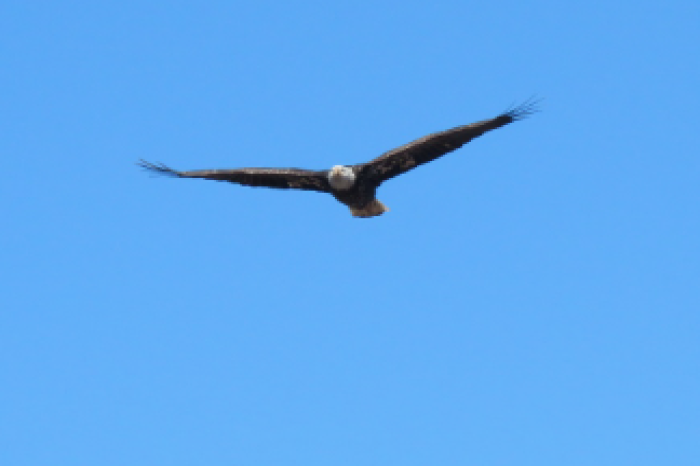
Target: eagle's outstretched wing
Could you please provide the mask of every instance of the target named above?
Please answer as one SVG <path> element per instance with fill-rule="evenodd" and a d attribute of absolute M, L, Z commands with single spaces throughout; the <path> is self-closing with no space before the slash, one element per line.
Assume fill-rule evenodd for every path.
<path fill-rule="evenodd" d="M 501 114 L 495 118 L 478 122 L 429 135 L 387 152 L 367 163 L 355 166 L 359 171 L 375 184 L 378 185 L 384 181 L 410 170 L 420 165 L 434 160 L 447 153 L 455 150 L 488 131 L 495 129 L 524 118 L 537 111 L 537 105 L 539 101 L 530 100 Z"/>
<path fill-rule="evenodd" d="M 329 192 L 330 188 L 326 171 L 316 171 L 293 168 L 252 168 L 179 171 L 170 168 L 162 164 L 155 164 L 142 160 L 137 164 L 147 170 L 161 175 L 186 178 L 198 178 L 236 183 L 248 186 L 307 190 L 323 192 Z"/>

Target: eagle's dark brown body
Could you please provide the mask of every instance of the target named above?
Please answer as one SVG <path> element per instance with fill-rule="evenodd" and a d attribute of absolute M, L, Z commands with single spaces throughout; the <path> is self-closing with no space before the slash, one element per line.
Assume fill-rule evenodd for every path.
<path fill-rule="evenodd" d="M 154 164 L 144 161 L 139 162 L 144 169 L 165 175 L 187 178 L 199 178 L 232 182 L 244 185 L 286 189 L 298 189 L 329 193 L 339 201 L 350 208 L 354 216 L 365 217 L 380 215 L 388 209 L 376 199 L 376 189 L 385 181 L 457 149 L 484 133 L 521 119 L 536 111 L 536 102 L 529 101 L 494 118 L 432 134 L 392 150 L 367 163 L 352 165 L 347 167 L 337 166 L 330 170 L 315 171 L 295 168 L 250 168 L 215 170 L 177 171 L 161 164 Z M 354 178 L 350 186 L 339 190 L 336 183 L 330 183 L 337 167 L 342 170 L 350 170 Z M 346 182 L 350 183 L 351 175 Z"/>
<path fill-rule="evenodd" d="M 376 200 L 376 193 L 378 186 L 373 180 L 375 178 L 367 175 L 367 167 L 360 165 L 350 167 L 355 175 L 355 182 L 351 188 L 344 190 L 331 189 L 330 193 L 340 202 L 344 204 L 358 212 L 362 212 L 369 205 Z M 361 215 L 353 212 L 353 215 L 362 217 L 372 215 Z M 379 215 L 384 212 L 380 212 L 375 215 Z"/>

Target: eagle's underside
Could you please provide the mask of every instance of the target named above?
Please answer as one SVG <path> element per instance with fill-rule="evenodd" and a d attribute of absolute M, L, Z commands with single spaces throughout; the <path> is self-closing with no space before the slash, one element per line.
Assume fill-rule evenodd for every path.
<path fill-rule="evenodd" d="M 374 198 L 372 201 L 363 207 L 349 207 L 352 215 L 355 217 L 364 218 L 368 218 L 381 215 L 382 214 L 389 211 L 390 209 L 380 201 Z"/>

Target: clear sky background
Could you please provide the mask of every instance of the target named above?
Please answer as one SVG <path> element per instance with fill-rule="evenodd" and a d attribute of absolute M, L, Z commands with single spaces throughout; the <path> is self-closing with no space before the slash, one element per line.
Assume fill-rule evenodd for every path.
<path fill-rule="evenodd" d="M 700 69 L 700 4 L 696 1 L 485 2 L 347 1 L 4 1 L 0 6 L 1 245 L 0 294 L 0 465 L 251 465 L 443 465 L 700 465 L 700 139 L 698 125 Z M 330 196 L 239 187 L 222 182 L 151 178 L 133 164 L 141 157 L 181 169 L 275 166 L 317 168 L 362 162 L 425 134 L 491 117 L 533 95 L 544 97 L 540 114 L 488 134 L 450 155 L 383 185 L 377 196 L 393 210 L 376 219 L 357 220 Z"/>

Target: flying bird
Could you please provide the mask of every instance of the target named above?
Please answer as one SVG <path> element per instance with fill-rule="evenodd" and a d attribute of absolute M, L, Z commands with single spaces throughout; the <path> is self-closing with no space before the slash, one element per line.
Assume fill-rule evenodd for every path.
<path fill-rule="evenodd" d="M 146 170 L 162 175 L 183 178 L 198 178 L 236 183 L 247 186 L 304 190 L 328 193 L 347 206 L 354 217 L 366 218 L 380 215 L 390 210 L 375 197 L 376 191 L 381 184 L 418 166 L 427 163 L 459 148 L 473 139 L 485 133 L 522 119 L 537 111 L 537 101 L 530 100 L 493 118 L 431 134 L 389 151 L 366 163 L 351 165 L 335 165 L 329 170 L 311 170 L 295 168 L 249 168 L 177 171 L 161 163 L 155 164 L 142 160 L 137 164 Z"/>

